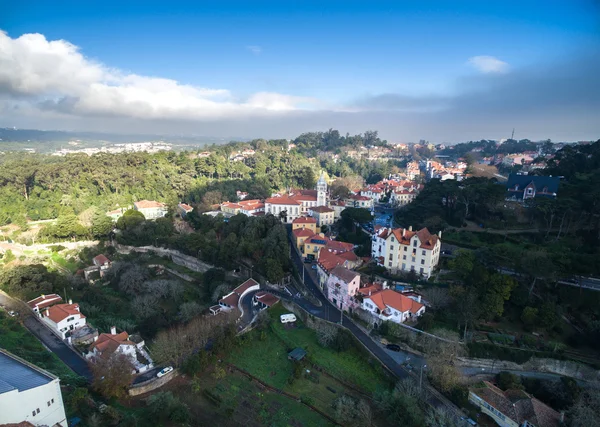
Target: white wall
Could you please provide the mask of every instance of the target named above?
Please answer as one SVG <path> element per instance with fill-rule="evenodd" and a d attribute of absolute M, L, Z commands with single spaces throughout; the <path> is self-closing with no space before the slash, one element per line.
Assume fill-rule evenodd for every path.
<path fill-rule="evenodd" d="M 57 424 L 62 427 L 66 427 L 67 423 L 58 378 L 44 385 L 31 389 L 20 392 L 16 390 L 0 394 L 0 424 L 19 423 L 23 421 L 27 421 L 37 426 L 53 426 Z"/>

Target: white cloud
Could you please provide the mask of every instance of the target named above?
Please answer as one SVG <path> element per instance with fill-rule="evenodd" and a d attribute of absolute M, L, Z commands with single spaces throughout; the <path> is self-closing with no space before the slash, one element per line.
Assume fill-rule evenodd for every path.
<path fill-rule="evenodd" d="M 246 46 L 246 49 L 255 55 L 260 55 L 262 52 L 262 47 L 257 45 L 248 45 L 250 46 Z"/>
<path fill-rule="evenodd" d="M 85 57 L 75 45 L 63 40 L 48 41 L 42 34 L 26 34 L 14 39 L 0 30 L 0 95 L 8 95 L 12 104 L 21 108 L 34 107 L 46 113 L 53 112 L 76 116 L 113 116 L 144 119 L 214 119 L 269 115 L 277 112 L 310 109 L 317 103 L 315 99 L 268 92 L 260 92 L 243 99 L 236 97 L 228 89 L 213 89 L 184 84 L 171 79 L 128 74 Z M 254 52 L 259 53 L 261 48 L 254 46 Z"/>
<path fill-rule="evenodd" d="M 468 59 L 468 64 L 472 66 L 482 73 L 506 73 L 509 69 L 509 64 L 495 57 L 491 56 L 475 56 Z"/>

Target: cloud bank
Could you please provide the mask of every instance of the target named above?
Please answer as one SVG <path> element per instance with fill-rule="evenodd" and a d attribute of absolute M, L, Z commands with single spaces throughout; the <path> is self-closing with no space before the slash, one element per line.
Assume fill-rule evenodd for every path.
<path fill-rule="evenodd" d="M 551 138 L 557 140 L 600 139 L 600 83 L 596 75 L 600 66 L 600 49 L 593 49 L 530 68 L 515 68 L 492 56 L 473 56 L 466 62 L 480 72 L 457 79 L 452 94 L 408 95 L 391 91 L 359 96 L 357 86 L 349 87 L 346 102 L 323 100 L 310 97 L 270 92 L 258 92 L 241 98 L 226 88 L 209 88 L 189 85 L 170 79 L 126 73 L 84 56 L 77 46 L 63 40 L 47 40 L 42 34 L 26 34 L 14 39 L 0 31 L 0 125 L 45 129 L 83 130 L 132 133 L 195 134 L 223 137 L 295 137 L 301 132 L 337 128 L 344 132 L 362 132 L 368 129 L 377 129 L 383 137 L 393 141 L 413 141 L 424 138 L 434 141 L 455 142 L 471 139 L 508 137 L 514 126 L 520 138 Z"/>
<path fill-rule="evenodd" d="M 0 31 L 0 92 L 9 95 L 17 101 L 36 102 L 40 110 L 83 116 L 124 117 L 143 119 L 166 119 L 211 120 L 244 116 L 260 116 L 266 114 L 299 109 L 312 103 L 312 98 L 275 93 L 260 92 L 243 99 L 236 98 L 228 89 L 195 87 L 169 79 L 127 74 L 84 57 L 76 46 L 64 40 L 48 41 L 42 34 L 27 34 L 15 39 Z M 252 52 L 259 53 L 255 45 Z"/>

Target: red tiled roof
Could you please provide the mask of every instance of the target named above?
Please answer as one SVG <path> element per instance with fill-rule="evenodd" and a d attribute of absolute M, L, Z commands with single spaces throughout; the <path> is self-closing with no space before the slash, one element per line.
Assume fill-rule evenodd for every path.
<path fill-rule="evenodd" d="M 178 206 L 184 210 L 186 212 L 191 212 L 193 209 L 193 207 L 187 204 L 183 203 L 179 203 Z"/>
<path fill-rule="evenodd" d="M 311 217 L 298 217 L 292 221 L 292 224 L 316 224 L 316 219 Z"/>
<path fill-rule="evenodd" d="M 520 425 L 525 421 L 527 421 L 537 426 L 559 427 L 560 423 L 561 416 L 558 412 L 521 390 L 508 390 L 504 392 L 500 389 L 487 381 L 483 381 L 485 387 L 471 388 L 469 390 L 500 412 L 512 420 Z"/>
<path fill-rule="evenodd" d="M 317 261 L 320 266 L 328 273 L 336 267 L 340 265 L 345 265 L 346 260 L 333 253 L 326 251 L 321 250 L 319 253 L 318 261 Z"/>
<path fill-rule="evenodd" d="M 420 242 L 420 248 L 425 249 L 433 249 L 436 243 L 439 239 L 437 235 L 432 235 L 425 227 L 417 232 L 400 228 L 397 228 L 392 231 L 394 235 L 400 244 L 410 245 L 410 240 L 416 234 Z"/>
<path fill-rule="evenodd" d="M 308 195 L 302 194 L 299 194 L 291 196 L 292 199 L 299 201 L 317 201 L 317 196 Z"/>
<path fill-rule="evenodd" d="M 254 280 L 255 279 L 250 278 L 244 282 L 232 291 L 240 295 L 249 288 L 253 286 L 259 286 L 259 283 Z"/>
<path fill-rule="evenodd" d="M 382 288 L 381 284 L 377 283 L 373 283 L 366 286 L 358 289 L 358 292 L 362 294 L 362 295 L 369 296 L 369 293 L 373 294 L 382 290 Z"/>
<path fill-rule="evenodd" d="M 148 208 L 161 208 L 166 206 L 166 204 L 155 201 L 144 200 L 140 200 L 142 201 L 134 202 L 135 207 L 139 209 Z"/>
<path fill-rule="evenodd" d="M 108 263 L 110 263 L 110 261 L 105 255 L 101 254 L 100 254 L 93 258 L 94 263 L 100 265 L 104 265 Z"/>
<path fill-rule="evenodd" d="M 423 307 L 423 305 L 391 289 L 386 289 L 379 292 L 370 294 L 372 296 L 367 296 L 380 310 L 384 310 L 388 306 L 393 308 L 401 312 L 409 311 L 414 314 Z"/>
<path fill-rule="evenodd" d="M 242 207 L 240 204 L 232 202 L 225 202 L 221 204 L 221 207 L 224 207 L 232 209 L 241 209 Z"/>
<path fill-rule="evenodd" d="M 292 232 L 296 238 L 303 237 L 309 237 L 315 234 L 314 232 L 309 229 L 304 229 L 298 228 L 292 231 Z"/>
<path fill-rule="evenodd" d="M 47 317 L 55 323 L 58 323 L 63 320 L 70 316 L 79 315 L 81 319 L 86 317 L 79 311 L 79 304 L 59 304 L 48 308 L 49 315 L 48 313 Z"/>
<path fill-rule="evenodd" d="M 251 200 L 247 200 L 241 201 L 237 203 L 242 209 L 247 210 L 254 210 L 262 208 L 264 208 L 264 203 L 261 201 L 257 199 L 253 199 Z"/>
<path fill-rule="evenodd" d="M 90 345 L 90 350 L 97 348 L 99 352 L 103 355 L 109 355 L 113 353 L 117 350 L 120 345 L 136 345 L 131 340 L 130 342 L 128 333 L 125 331 L 115 335 L 104 333 L 100 334 L 98 338 L 95 342 Z"/>
<path fill-rule="evenodd" d="M 326 245 L 326 249 L 329 251 L 339 254 L 353 250 L 354 246 L 352 243 L 342 242 L 341 241 L 329 240 Z"/>
<path fill-rule="evenodd" d="M 270 307 L 277 303 L 279 300 L 279 298 L 270 293 L 262 291 L 255 294 L 256 299 L 262 303 Z"/>
<path fill-rule="evenodd" d="M 353 251 L 347 251 L 337 255 L 342 258 L 352 262 L 357 261 L 360 259 Z"/>
<path fill-rule="evenodd" d="M 265 200 L 265 203 L 280 205 L 301 205 L 302 203 L 287 196 L 283 196 L 279 197 L 272 197 Z"/>
<path fill-rule="evenodd" d="M 50 294 L 48 295 L 42 295 L 32 300 L 27 302 L 27 303 L 32 309 L 36 307 L 40 310 L 58 302 L 63 301 L 59 294 Z"/>

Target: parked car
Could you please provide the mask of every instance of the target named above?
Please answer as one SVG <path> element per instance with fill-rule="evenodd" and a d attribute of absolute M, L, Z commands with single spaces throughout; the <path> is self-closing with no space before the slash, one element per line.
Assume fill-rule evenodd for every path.
<path fill-rule="evenodd" d="M 317 266 L 318 265 L 314 264 L 310 267 L 314 270 L 317 270 Z"/>
<path fill-rule="evenodd" d="M 173 367 L 171 366 L 169 366 L 162 369 L 162 370 L 158 372 L 156 376 L 159 378 L 160 378 L 172 371 L 173 371 Z"/>
<path fill-rule="evenodd" d="M 290 314 L 284 314 L 280 315 L 280 319 L 281 323 L 288 323 L 295 322 L 296 320 L 296 316 L 292 313 L 288 313 Z"/>
<path fill-rule="evenodd" d="M 19 313 L 15 311 L 9 311 L 8 313 L 11 317 L 15 317 L 18 316 Z"/>
<path fill-rule="evenodd" d="M 397 352 L 401 351 L 401 347 L 399 345 L 395 344 L 388 344 L 387 343 L 386 348 L 392 351 L 396 351 Z"/>

